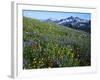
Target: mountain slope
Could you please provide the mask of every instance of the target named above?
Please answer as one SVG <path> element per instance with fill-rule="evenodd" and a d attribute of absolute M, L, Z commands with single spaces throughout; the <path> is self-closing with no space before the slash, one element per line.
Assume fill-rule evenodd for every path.
<path fill-rule="evenodd" d="M 83 31 L 73 29 L 59 25 L 55 24 L 56 23 L 43 22 L 38 20 L 25 17 L 23 17 L 23 47 L 24 45 L 23 52 L 23 68 L 28 69 L 40 68 L 57 67 L 65 67 L 82 66 L 89 66 L 90 64 L 90 34 L 87 33 Z"/>

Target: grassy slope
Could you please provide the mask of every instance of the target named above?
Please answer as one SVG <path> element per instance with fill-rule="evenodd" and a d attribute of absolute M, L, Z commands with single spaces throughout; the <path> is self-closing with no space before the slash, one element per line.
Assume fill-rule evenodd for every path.
<path fill-rule="evenodd" d="M 90 65 L 90 34 L 89 34 L 85 32 L 76 30 L 66 27 L 62 26 L 52 23 L 41 22 L 41 21 L 34 19 L 24 17 L 23 20 L 23 28 L 24 30 L 23 34 L 23 38 L 24 42 L 27 41 L 31 40 L 35 42 L 37 47 L 33 48 L 32 45 L 24 47 L 24 55 L 23 55 L 25 60 L 26 60 L 24 67 L 24 68 L 28 69 L 33 68 L 39 68 L 56 67 L 63 67 L 82 66 L 86 66 Z"/>

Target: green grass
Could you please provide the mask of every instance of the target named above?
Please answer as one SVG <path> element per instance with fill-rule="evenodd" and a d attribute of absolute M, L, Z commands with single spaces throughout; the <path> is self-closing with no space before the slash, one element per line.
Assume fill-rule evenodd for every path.
<path fill-rule="evenodd" d="M 81 31 L 77 30 L 62 26 L 52 23 L 43 22 L 38 20 L 25 17 L 23 17 L 23 42 L 26 43 L 27 43 L 23 48 L 23 68 L 26 69 L 46 68 L 66 67 L 86 66 L 90 66 L 91 64 L 91 60 L 90 62 L 91 57 L 90 52 L 90 34 L 83 31 Z"/>

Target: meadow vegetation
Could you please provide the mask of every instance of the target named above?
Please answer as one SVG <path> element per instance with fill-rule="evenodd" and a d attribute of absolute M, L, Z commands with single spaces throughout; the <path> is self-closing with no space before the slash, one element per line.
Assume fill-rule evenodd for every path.
<path fill-rule="evenodd" d="M 54 23 L 44 22 L 36 19 L 26 18 L 28 17 L 23 17 L 23 68 L 25 69 L 29 69 L 46 68 L 70 67 L 86 66 L 90 66 L 91 64 L 91 54 L 90 45 L 91 47 L 90 40 L 90 33 L 85 32 L 80 30 L 73 29 L 68 27 L 65 27 Z"/>

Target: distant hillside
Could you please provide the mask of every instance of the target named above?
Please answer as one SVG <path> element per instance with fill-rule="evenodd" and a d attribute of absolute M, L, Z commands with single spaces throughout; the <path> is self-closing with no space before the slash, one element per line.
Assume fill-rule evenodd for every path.
<path fill-rule="evenodd" d="M 26 18 L 28 17 L 23 17 L 23 66 L 24 64 L 23 68 L 28 69 L 41 68 L 45 68 L 52 67 L 50 68 L 60 67 L 65 67 L 82 66 L 90 66 L 91 63 L 90 58 L 91 60 L 90 49 L 90 34 L 86 32 L 79 30 L 74 29 L 67 27 L 62 26 L 51 22 L 52 23 L 47 22 L 43 22 L 36 19 Z"/>

